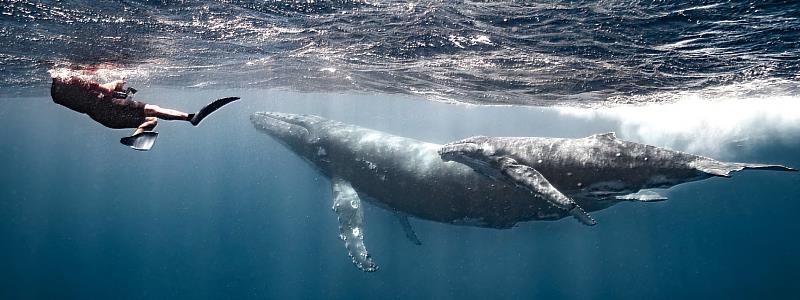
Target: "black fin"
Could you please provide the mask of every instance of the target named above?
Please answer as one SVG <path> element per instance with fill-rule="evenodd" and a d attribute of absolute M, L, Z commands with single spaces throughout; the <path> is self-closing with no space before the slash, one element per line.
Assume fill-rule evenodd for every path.
<path fill-rule="evenodd" d="M 192 125 L 196 126 L 206 117 L 218 109 L 227 104 L 240 99 L 239 97 L 229 97 L 216 100 L 204 107 L 198 112 L 189 120 Z"/>

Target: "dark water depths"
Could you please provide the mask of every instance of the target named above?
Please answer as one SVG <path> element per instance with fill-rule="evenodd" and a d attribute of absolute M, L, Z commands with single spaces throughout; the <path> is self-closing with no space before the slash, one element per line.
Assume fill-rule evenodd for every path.
<path fill-rule="evenodd" d="M 0 0 L 0 261 L 0 299 L 598 299 L 800 299 L 800 242 L 796 215 L 800 208 L 800 174 L 752 171 L 678 186 L 663 193 L 671 200 L 658 203 L 623 203 L 592 214 L 600 224 L 590 229 L 572 220 L 524 223 L 510 230 L 462 227 L 411 219 L 423 246 L 408 242 L 393 213 L 366 204 L 366 243 L 381 269 L 368 275 L 353 267 L 339 238 L 328 179 L 271 138 L 254 130 L 247 117 L 256 110 L 308 113 L 426 141 L 444 143 L 475 135 L 576 137 L 615 130 L 621 138 L 733 161 L 773 163 L 800 168 L 800 83 L 797 59 L 800 55 L 800 4 L 796 1 L 629 1 L 513 2 L 215 1 L 62 1 Z M 189 111 L 219 97 L 240 96 L 242 100 L 222 109 L 198 127 L 164 121 L 157 129 L 161 134 L 153 150 L 142 154 L 117 143 L 128 131 L 109 130 L 50 101 L 48 70 L 95 69 L 98 81 L 125 78 L 138 89 L 137 100 Z M 442 102 L 535 104 L 539 107 L 454 105 Z"/>
<path fill-rule="evenodd" d="M 662 97 L 644 97 L 658 92 L 693 90 L 758 81 L 770 87 L 797 90 L 800 50 L 800 1 L 571 1 L 567 2 L 465 1 L 323 1 L 56 1 L 4 0 L 0 9 L 0 37 L 4 48 L 0 53 L 0 93 L 25 93 L 16 87 L 30 87 L 45 80 L 42 74 L 50 68 L 91 64 L 113 64 L 132 79 L 147 83 L 207 87 L 274 87 L 304 91 L 359 91 L 411 94 L 444 101 L 539 104 L 618 102 L 659 102 L 671 99 Z"/>
<path fill-rule="evenodd" d="M 160 138 L 152 151 L 141 154 L 116 143 L 127 131 L 110 131 L 41 97 L 7 99 L 0 113 L 3 167 L 0 183 L 0 297 L 4 299 L 80 299 L 93 298 L 138 299 L 169 298 L 202 299 L 224 298 L 273 299 L 434 298 L 438 299 L 533 298 L 616 298 L 620 299 L 729 298 L 795 298 L 800 292 L 793 281 L 800 273 L 797 213 L 800 178 L 796 173 L 750 172 L 678 186 L 665 192 L 671 200 L 658 203 L 624 203 L 593 214 L 600 224 L 590 228 L 571 220 L 524 223 L 510 231 L 455 226 L 411 219 L 424 245 L 418 247 L 407 241 L 393 214 L 367 204 L 365 238 L 381 269 L 375 273 L 362 273 L 352 265 L 338 236 L 336 218 L 330 210 L 330 181 L 271 138 L 254 130 L 247 118 L 251 112 L 261 110 L 316 114 L 396 134 L 439 143 L 474 135 L 545 136 L 580 137 L 613 129 L 623 138 L 645 141 L 636 133 L 650 125 L 615 119 L 612 112 L 509 107 L 478 107 L 444 104 L 404 97 L 303 94 L 255 90 L 180 90 L 153 88 L 141 90 L 141 100 L 158 96 L 164 106 L 195 110 L 199 100 L 237 94 L 245 99 L 215 114 L 196 129 L 182 123 L 164 122 L 159 126 Z M 719 147 L 716 141 L 672 143 L 673 147 L 728 160 L 766 162 L 800 166 L 797 138 L 800 126 L 777 126 L 767 140 L 729 136 L 720 139 L 745 141 Z M 649 132 L 650 142 L 666 145 L 673 131 Z M 658 123 L 658 128 L 679 127 L 680 119 L 669 126 Z M 756 119 L 779 119 L 776 114 Z M 753 126 L 744 132 L 760 132 Z M 703 129 L 691 129 L 701 137 Z"/>

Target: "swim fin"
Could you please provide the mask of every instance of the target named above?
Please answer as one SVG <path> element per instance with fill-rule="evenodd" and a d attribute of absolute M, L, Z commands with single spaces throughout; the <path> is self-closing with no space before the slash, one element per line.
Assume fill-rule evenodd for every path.
<path fill-rule="evenodd" d="M 145 131 L 135 135 L 121 138 L 120 141 L 123 145 L 129 146 L 135 150 L 144 151 L 150 150 L 155 142 L 159 132 L 149 131 Z"/>
<path fill-rule="evenodd" d="M 197 113 L 190 116 L 189 120 L 192 125 L 196 126 L 206 117 L 215 111 L 223 106 L 236 100 L 241 99 L 238 97 L 229 97 L 216 100 L 204 107 Z"/>

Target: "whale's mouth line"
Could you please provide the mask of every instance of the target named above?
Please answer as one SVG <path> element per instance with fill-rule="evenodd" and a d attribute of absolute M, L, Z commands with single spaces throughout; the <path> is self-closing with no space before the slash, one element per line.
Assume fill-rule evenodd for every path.
<path fill-rule="evenodd" d="M 309 135 L 310 129 L 306 125 L 292 117 L 285 116 L 279 113 L 265 112 L 254 112 L 251 119 L 261 129 L 274 136 L 277 135 L 283 135 L 288 134 L 293 135 L 298 134 L 305 136 Z"/>
<path fill-rule="evenodd" d="M 280 122 L 289 125 L 298 126 L 302 127 L 308 131 L 310 131 L 309 124 L 304 124 L 307 122 L 297 119 L 300 116 L 292 115 L 287 116 L 281 113 L 265 112 L 256 112 L 255 115 L 259 116 L 271 119 L 271 120 Z"/>
<path fill-rule="evenodd" d="M 296 125 L 291 123 L 286 121 L 286 120 L 276 113 L 268 112 L 255 112 L 253 116 L 268 119 L 274 121 L 275 121 L 289 125 Z"/>

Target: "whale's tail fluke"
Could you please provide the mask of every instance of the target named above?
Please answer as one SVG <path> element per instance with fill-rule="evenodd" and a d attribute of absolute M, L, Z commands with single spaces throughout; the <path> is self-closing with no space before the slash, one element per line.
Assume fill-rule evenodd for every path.
<path fill-rule="evenodd" d="M 780 165 L 758 164 L 722 162 L 711 159 L 707 159 L 705 160 L 699 160 L 693 163 L 695 168 L 703 172 L 713 176 L 724 177 L 730 177 L 730 173 L 749 169 L 758 170 L 783 171 L 799 171 L 795 169 Z"/>

